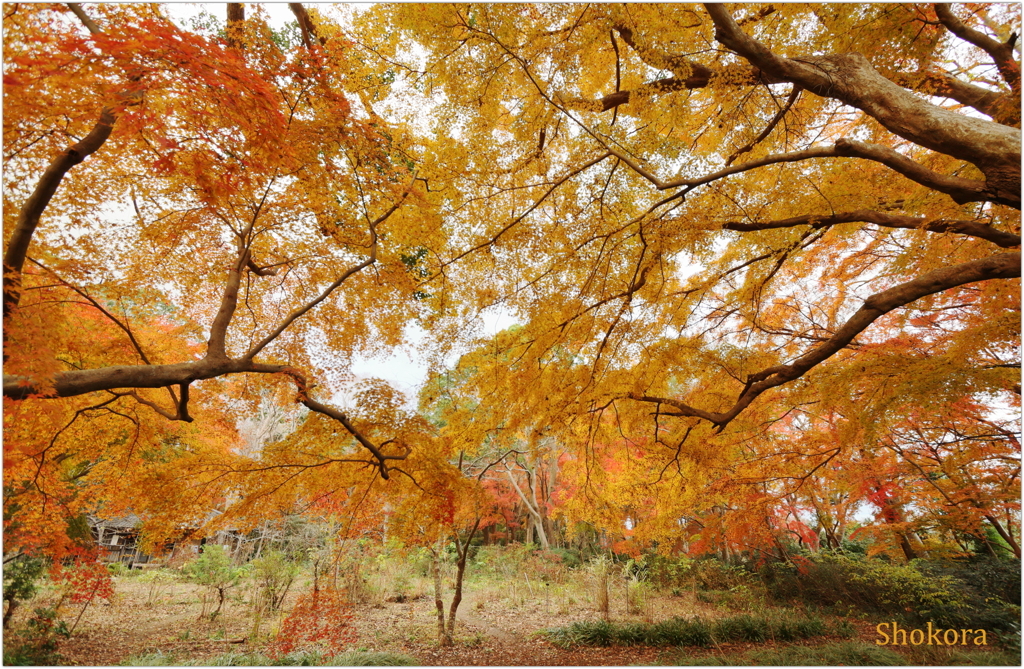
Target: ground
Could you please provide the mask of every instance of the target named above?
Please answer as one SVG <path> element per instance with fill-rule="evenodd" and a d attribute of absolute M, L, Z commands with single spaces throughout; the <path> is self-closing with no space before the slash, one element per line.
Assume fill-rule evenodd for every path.
<path fill-rule="evenodd" d="M 432 594 L 423 582 L 403 602 L 378 598 L 353 606 L 352 617 L 358 636 L 355 649 L 395 652 L 413 656 L 423 665 L 465 666 L 470 665 L 617 665 L 653 664 L 669 650 L 645 647 L 625 647 L 560 649 L 536 634 L 546 628 L 565 626 L 577 620 L 597 620 L 601 615 L 586 597 L 586 583 L 546 585 L 526 578 L 515 584 L 483 580 L 467 583 L 467 594 L 459 610 L 455 647 L 438 647 L 436 610 Z M 264 619 L 256 629 L 250 603 L 252 585 L 237 586 L 215 622 L 201 614 L 212 609 L 212 595 L 201 587 L 180 581 L 143 580 L 151 575 L 115 577 L 116 595 L 111 603 L 95 602 L 86 609 L 72 637 L 60 644 L 63 663 L 78 665 L 117 665 L 130 657 L 157 651 L 189 659 L 208 658 L 225 652 L 261 650 L 281 621 L 279 617 Z M 610 614 L 611 620 L 659 620 L 679 615 L 713 618 L 737 613 L 699 601 L 692 591 L 677 592 L 673 595 L 650 593 L 637 611 L 627 614 L 625 593 L 612 588 Z M 692 648 L 689 654 L 740 653 L 755 645 L 734 643 L 711 648 Z M 54 595 L 45 591 L 18 611 L 15 622 Z M 876 637 L 868 623 L 859 623 L 862 638 L 870 642 Z M 62 611 L 64 619 L 73 621 L 81 610 L 78 606 Z M 803 643 L 814 645 L 838 640 L 820 637 Z M 294 601 L 296 592 L 290 593 L 285 609 Z M 297 591 L 310 587 L 303 581 Z M 679 657 L 679 650 L 672 650 L 672 657 Z"/>

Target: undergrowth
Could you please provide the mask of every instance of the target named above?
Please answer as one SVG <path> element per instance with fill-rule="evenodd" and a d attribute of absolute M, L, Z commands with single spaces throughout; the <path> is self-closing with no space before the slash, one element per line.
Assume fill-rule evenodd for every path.
<path fill-rule="evenodd" d="M 905 655 L 874 644 L 859 642 L 841 642 L 812 647 L 798 646 L 753 650 L 740 654 L 711 655 L 688 657 L 675 655 L 666 659 L 666 663 L 675 666 L 906 666 L 910 665 L 927 666 L 1020 666 L 1020 657 L 1009 652 L 948 650 L 924 657 L 909 653 Z"/>
<path fill-rule="evenodd" d="M 821 636 L 831 633 L 850 637 L 850 626 L 841 624 L 832 629 L 821 619 L 816 617 L 796 618 L 741 615 L 708 622 L 700 618 L 687 619 L 678 617 L 654 623 L 630 623 L 616 624 L 606 621 L 581 621 L 565 627 L 546 630 L 544 635 L 558 647 L 629 645 L 672 646 L 709 646 L 715 643 L 734 641 L 763 642 L 772 640 L 785 642 Z"/>
<path fill-rule="evenodd" d="M 783 648 L 755 650 L 740 654 L 728 655 L 711 655 L 696 657 L 676 657 L 670 663 L 677 666 L 872 666 L 899 666 L 908 664 L 905 658 L 889 649 L 861 642 L 839 642 L 814 647 L 792 646 Z"/>
<path fill-rule="evenodd" d="M 359 651 L 350 651 L 331 656 L 317 650 L 293 652 L 274 659 L 260 653 L 229 652 L 213 657 L 193 660 L 180 658 L 172 654 L 164 653 L 160 651 L 134 656 L 121 663 L 122 666 L 415 666 L 421 664 L 419 660 L 411 656 L 395 653 Z"/>

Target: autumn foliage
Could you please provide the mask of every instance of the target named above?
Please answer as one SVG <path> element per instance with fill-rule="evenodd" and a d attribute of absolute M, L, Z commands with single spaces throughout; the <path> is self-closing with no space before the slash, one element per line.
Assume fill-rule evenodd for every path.
<path fill-rule="evenodd" d="M 4 5 L 4 549 L 64 559 L 89 541 L 85 514 L 141 515 L 148 549 L 180 537 L 183 528 L 247 530 L 289 514 L 315 514 L 336 523 L 342 540 L 379 533 L 428 547 L 477 531 L 551 545 L 588 536 L 631 555 L 648 549 L 789 561 L 802 551 L 839 547 L 854 534 L 895 559 L 1006 550 L 1020 557 L 1020 121 L 1019 14 L 1008 5 L 843 4 L 839 5 L 399 4 L 349 9 L 290 5 L 296 22 L 282 30 L 259 5 L 231 5 L 231 20 L 184 21 L 168 7 L 144 4 Z M 320 590 L 293 611 L 278 650 L 307 637 L 337 649 L 349 641 L 345 604 L 334 590 Z M 386 355 L 401 343 L 415 347 L 428 377 L 413 398 L 390 381 L 353 375 L 354 364 Z M 498 316 L 515 325 L 493 333 L 479 324 Z"/>
<path fill-rule="evenodd" d="M 331 655 L 340 653 L 357 640 L 355 631 L 351 624 L 352 613 L 343 593 L 336 589 L 328 588 L 313 590 L 300 596 L 298 600 L 282 623 L 275 640 L 270 647 L 269 652 L 272 657 L 280 657 L 296 649 L 302 649 L 312 646 L 319 647 Z"/>

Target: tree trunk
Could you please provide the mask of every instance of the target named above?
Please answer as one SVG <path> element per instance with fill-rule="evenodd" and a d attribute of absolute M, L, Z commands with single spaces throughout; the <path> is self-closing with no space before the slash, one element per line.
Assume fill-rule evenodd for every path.
<path fill-rule="evenodd" d="M 543 525 L 543 520 L 538 509 L 539 505 L 536 495 L 536 486 L 532 484 L 530 487 L 533 498 L 533 504 L 532 504 L 516 481 L 511 471 L 506 469 L 506 473 L 508 478 L 527 510 L 532 522 L 528 523 L 527 535 L 528 539 L 527 543 L 532 543 L 531 531 L 536 530 L 541 547 L 546 551 L 549 547 L 549 543 Z"/>
<path fill-rule="evenodd" d="M 453 639 L 457 610 L 462 600 L 463 584 L 465 571 L 470 544 L 480 523 L 480 518 L 477 518 L 474 524 L 464 542 L 460 544 L 458 534 L 455 535 L 455 541 L 458 552 L 457 572 L 455 582 L 455 590 L 449 612 L 447 632 L 447 636 L 450 642 Z"/>
<path fill-rule="evenodd" d="M 439 644 L 444 647 L 453 645 L 453 640 L 445 624 L 445 618 L 444 605 L 442 597 L 442 585 L 440 569 L 440 565 L 441 559 L 440 550 L 432 550 L 433 557 L 432 566 L 435 597 L 435 606 L 437 611 L 438 633 Z"/>
<path fill-rule="evenodd" d="M 5 600 L 8 604 L 7 610 L 3 613 L 2 628 L 7 629 L 11 618 L 14 612 L 18 605 L 17 601 L 13 599 L 8 599 L 10 600 Z"/>
<path fill-rule="evenodd" d="M 1007 532 L 995 517 L 987 513 L 985 517 L 990 523 L 996 531 L 1007 543 L 1011 548 L 1015 556 L 1018 560 L 1021 559 L 1021 550 L 1019 545 L 1015 539 Z"/>

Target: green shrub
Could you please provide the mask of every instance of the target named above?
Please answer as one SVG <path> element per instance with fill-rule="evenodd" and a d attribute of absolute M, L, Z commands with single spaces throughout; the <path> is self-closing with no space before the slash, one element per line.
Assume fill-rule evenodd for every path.
<path fill-rule="evenodd" d="M 3 657 L 3 664 L 10 666 L 50 666 L 57 665 L 62 657 L 57 651 L 59 638 L 66 638 L 70 635 L 65 623 L 58 619 L 56 611 L 51 608 L 36 608 L 32 617 L 27 621 L 26 627 L 10 635 L 5 635 Z"/>
<path fill-rule="evenodd" d="M 756 587 L 760 585 L 755 575 L 741 566 L 725 564 L 715 559 L 696 560 L 693 567 L 693 575 L 699 588 L 709 590 L 732 590 L 740 586 Z"/>
<path fill-rule="evenodd" d="M 868 559 L 832 554 L 822 554 L 806 561 L 798 570 L 791 565 L 776 564 L 764 570 L 765 578 L 776 595 L 785 599 L 798 599 L 802 602 L 828 606 L 846 605 L 877 613 L 897 614 L 913 610 L 928 620 L 933 611 L 963 608 L 966 603 L 953 578 L 946 576 L 932 577 L 921 572 L 912 564 L 895 564 L 876 559 Z"/>
<path fill-rule="evenodd" d="M 6 563 L 3 567 L 2 587 L 3 591 L 3 601 L 8 605 L 2 620 L 3 629 L 7 628 L 15 610 L 21 603 L 31 598 L 36 592 L 36 582 L 42 574 L 46 566 L 46 562 L 41 558 L 21 555 Z"/>
<path fill-rule="evenodd" d="M 851 609 L 887 616 L 918 626 L 931 622 L 937 627 L 985 629 L 1007 649 L 1020 648 L 1020 610 L 1019 606 L 1020 586 L 1020 562 L 989 559 L 935 562 L 916 561 L 904 564 L 894 564 L 882 560 L 834 554 L 821 554 L 809 559 L 798 569 L 792 565 L 774 564 L 762 569 L 762 576 L 773 594 L 780 599 L 793 599 L 805 604 Z"/>
<path fill-rule="evenodd" d="M 199 557 L 187 564 L 183 570 L 188 577 L 196 583 L 207 587 L 218 595 L 218 603 L 216 609 L 210 614 L 211 620 L 217 616 L 225 600 L 227 590 L 236 585 L 244 572 L 241 568 L 236 567 L 231 564 L 231 560 L 223 546 L 217 545 L 206 545 Z"/>
<path fill-rule="evenodd" d="M 814 618 L 788 619 L 784 617 L 772 618 L 743 615 L 722 619 L 709 623 L 699 618 L 686 619 L 678 617 L 655 623 L 632 623 L 616 625 L 607 621 L 580 621 L 566 627 L 548 630 L 544 633 L 552 643 L 560 647 L 628 645 L 673 646 L 702 646 L 733 641 L 764 642 L 772 639 L 784 641 L 823 636 L 829 632 L 822 619 Z"/>
<path fill-rule="evenodd" d="M 849 620 L 843 619 L 839 619 L 836 623 L 832 630 L 835 635 L 844 638 L 851 638 L 857 635 L 857 629 Z"/>
<path fill-rule="evenodd" d="M 932 612 L 931 620 L 938 626 L 978 629 L 985 629 L 997 636 L 1000 643 L 1010 649 L 1020 649 L 1021 562 L 1017 560 L 1000 560 L 985 556 L 961 560 L 950 560 L 938 562 L 915 561 L 915 566 L 930 578 L 951 578 L 965 600 L 965 606 L 951 609 L 940 608 Z"/>
<path fill-rule="evenodd" d="M 252 574 L 259 590 L 259 603 L 266 606 L 271 612 L 279 610 L 299 571 L 299 565 L 288 559 L 283 552 L 275 550 L 268 550 L 251 562 Z"/>
<path fill-rule="evenodd" d="M 112 576 L 118 576 L 122 577 L 130 575 L 131 570 L 128 566 L 121 562 L 113 562 L 106 565 L 109 572 Z"/>

